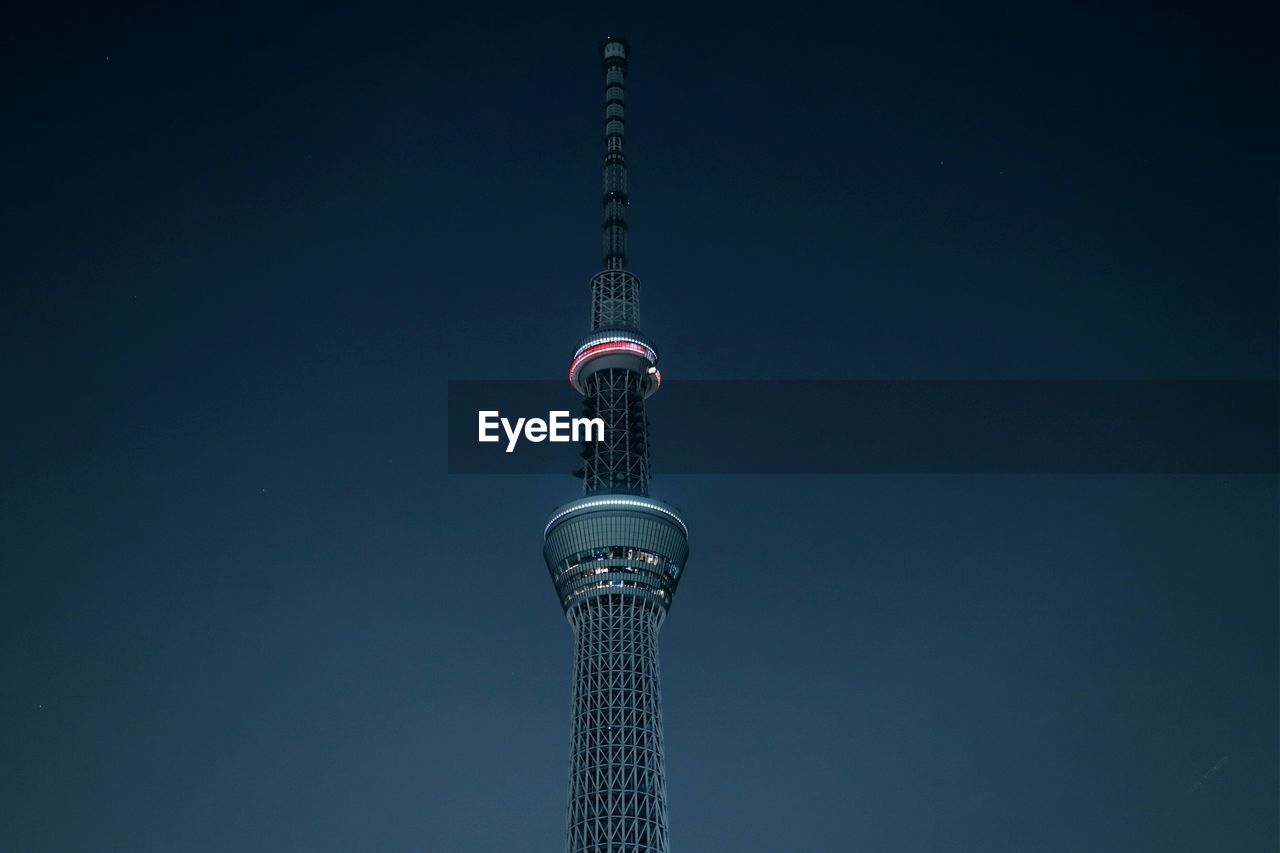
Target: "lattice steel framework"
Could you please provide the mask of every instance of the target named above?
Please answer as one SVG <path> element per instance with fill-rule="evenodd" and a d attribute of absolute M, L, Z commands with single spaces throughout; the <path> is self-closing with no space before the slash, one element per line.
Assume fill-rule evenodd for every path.
<path fill-rule="evenodd" d="M 687 528 L 675 509 L 649 496 L 649 432 L 644 400 L 661 386 L 657 352 L 639 330 L 639 279 L 627 269 L 627 188 L 624 99 L 629 47 L 622 40 L 610 38 L 601 47 L 606 90 L 603 247 L 605 269 L 592 278 L 591 334 L 578 345 L 569 370 L 570 381 L 584 395 L 584 414 L 604 420 L 604 440 L 582 445 L 584 496 L 557 509 L 545 531 L 544 557 L 575 638 L 575 653 L 567 829 L 567 853 L 668 853 L 668 829 L 657 638 L 688 555 Z"/>
<path fill-rule="evenodd" d="M 589 599 L 567 612 L 575 634 L 575 694 L 569 787 L 568 851 L 666 851 L 668 837 L 657 637 L 666 607 L 632 595 L 607 595 Z"/>
<path fill-rule="evenodd" d="M 621 368 L 606 368 L 595 371 L 586 382 L 583 409 L 584 417 L 601 417 L 605 424 L 604 441 L 583 444 L 584 468 L 584 491 L 588 494 L 607 492 L 645 495 L 648 489 L 649 463 L 648 423 L 644 405 L 647 379 L 630 370 Z"/>
<path fill-rule="evenodd" d="M 591 326 L 593 331 L 612 329 L 639 330 L 639 280 L 632 272 L 622 269 L 606 269 L 597 274 L 591 281 L 592 299 L 592 309 Z M 606 256 L 606 263 L 610 262 L 610 258 Z"/>

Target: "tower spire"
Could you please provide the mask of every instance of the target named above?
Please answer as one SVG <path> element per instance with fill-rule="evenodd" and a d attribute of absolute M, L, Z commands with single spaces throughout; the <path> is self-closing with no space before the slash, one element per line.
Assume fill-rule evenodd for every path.
<path fill-rule="evenodd" d="M 592 330 L 639 330 L 639 281 L 628 269 L 626 212 L 629 204 L 627 167 L 625 153 L 625 84 L 629 63 L 630 47 L 624 40 L 610 37 L 601 44 L 602 68 L 605 80 L 605 147 L 603 171 L 603 229 L 602 242 L 604 270 L 592 279 Z"/>
<path fill-rule="evenodd" d="M 626 209 L 628 204 L 625 150 L 625 83 L 628 66 L 629 45 L 623 40 L 609 37 L 601 45 L 606 88 L 606 104 L 604 178 L 603 206 L 604 210 L 603 237 L 604 267 L 609 270 L 623 270 L 627 264 L 627 234 Z"/>

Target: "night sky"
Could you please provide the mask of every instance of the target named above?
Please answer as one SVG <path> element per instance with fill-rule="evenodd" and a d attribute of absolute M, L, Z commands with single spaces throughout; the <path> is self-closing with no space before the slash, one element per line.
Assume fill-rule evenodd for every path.
<path fill-rule="evenodd" d="M 645 7 L 644 15 L 551 5 L 437 9 L 370 2 L 347 7 L 160 4 L 69 12 L 10 22 L 4 58 L 0 526 L 0 851 L 299 851 L 555 851 L 563 848 L 572 640 L 540 556 L 542 522 L 581 485 L 566 476 L 450 476 L 446 471 L 446 381 L 559 378 L 588 323 L 588 279 L 598 268 L 603 89 L 596 46 L 611 33 L 633 43 L 628 103 L 632 267 L 644 281 L 643 327 L 662 349 L 665 379 L 1276 379 L 1278 373 L 1276 23 L 1243 6 L 887 4 L 878 9 Z M 654 421 L 655 494 L 683 509 L 693 552 L 661 641 L 673 850 L 689 853 L 791 851 L 1265 851 L 1277 849 L 1277 478 L 1268 476 L 662 476 L 663 447 L 681 442 L 679 423 Z"/>

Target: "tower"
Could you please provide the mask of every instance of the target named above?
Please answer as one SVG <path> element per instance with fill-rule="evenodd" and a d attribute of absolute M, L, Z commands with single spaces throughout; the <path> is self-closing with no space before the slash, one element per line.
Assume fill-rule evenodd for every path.
<path fill-rule="evenodd" d="M 556 509 L 545 529 L 544 557 L 575 638 L 567 833 L 567 853 L 668 853 L 668 831 L 657 638 L 688 555 L 687 526 L 672 507 L 648 496 L 649 447 L 645 400 L 661 386 L 657 350 L 639 331 L 639 279 L 627 269 L 627 175 L 625 155 L 624 93 L 630 48 L 624 40 L 609 37 L 601 47 L 606 90 L 603 198 L 603 270 L 591 278 L 591 332 L 579 345 L 571 361 L 568 380 L 583 397 L 585 416 L 604 419 L 604 440 L 582 445 L 584 496 Z"/>

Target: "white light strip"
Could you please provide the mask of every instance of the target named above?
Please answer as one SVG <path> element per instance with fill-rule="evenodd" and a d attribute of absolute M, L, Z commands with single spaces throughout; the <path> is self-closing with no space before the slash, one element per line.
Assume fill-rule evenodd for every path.
<path fill-rule="evenodd" d="M 593 336 L 577 349 L 574 355 L 575 359 L 587 350 L 599 344 L 605 343 L 624 342 L 636 344 L 645 348 L 649 355 L 651 361 L 657 361 L 656 352 L 644 341 L 636 337 L 616 334 L 607 335 Z"/>
<path fill-rule="evenodd" d="M 580 510 L 597 507 L 622 507 L 633 506 L 656 511 L 667 515 L 677 523 L 687 536 L 688 530 L 684 522 L 676 513 L 662 505 L 653 502 L 623 497 L 591 500 L 571 506 L 560 511 L 551 518 L 544 529 L 544 538 L 553 526 L 563 517 Z"/>

